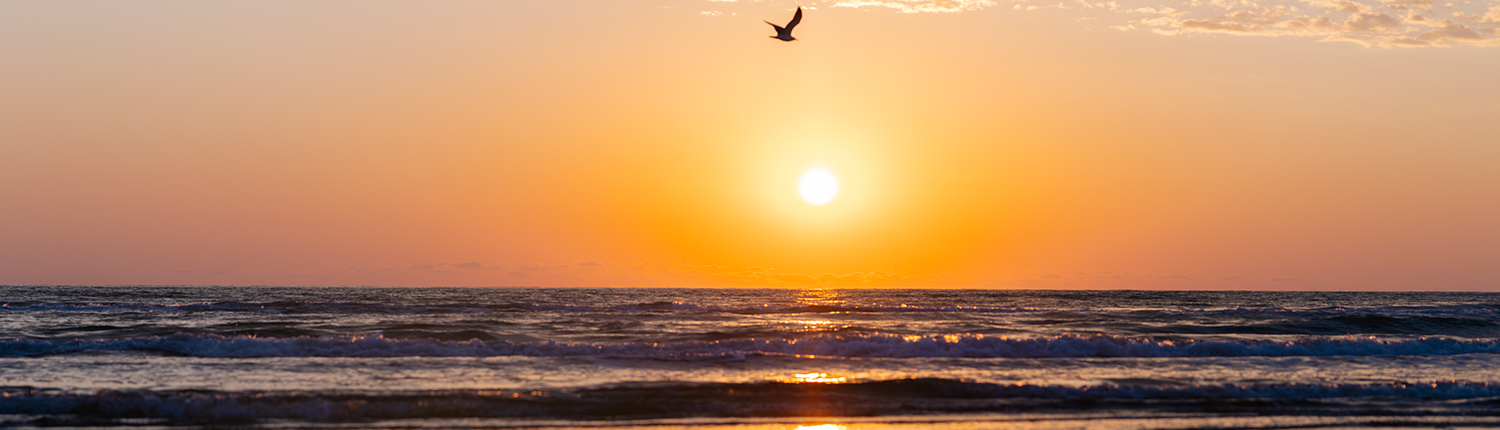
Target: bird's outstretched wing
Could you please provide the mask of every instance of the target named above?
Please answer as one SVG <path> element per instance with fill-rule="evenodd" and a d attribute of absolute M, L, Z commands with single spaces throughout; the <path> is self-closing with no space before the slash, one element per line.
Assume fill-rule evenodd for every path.
<path fill-rule="evenodd" d="M 764 22 L 774 27 L 778 32 L 779 33 L 785 30 L 784 28 L 768 21 L 763 20 L 763 23 Z"/>
<path fill-rule="evenodd" d="M 802 10 L 799 6 L 792 20 L 788 24 L 785 28 L 789 31 L 793 29 L 801 20 L 803 15 Z"/>

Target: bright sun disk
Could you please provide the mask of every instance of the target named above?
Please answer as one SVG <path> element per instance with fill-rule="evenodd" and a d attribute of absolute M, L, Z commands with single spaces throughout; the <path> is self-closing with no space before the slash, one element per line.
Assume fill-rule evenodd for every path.
<path fill-rule="evenodd" d="M 798 186 L 799 192 L 803 199 L 812 205 L 822 205 L 831 201 L 836 195 L 838 191 L 838 182 L 832 173 L 825 169 L 815 168 L 803 173 Z"/>

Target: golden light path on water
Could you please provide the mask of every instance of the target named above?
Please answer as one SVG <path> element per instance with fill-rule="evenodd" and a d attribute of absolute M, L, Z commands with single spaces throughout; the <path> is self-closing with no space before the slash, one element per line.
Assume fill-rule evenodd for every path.
<path fill-rule="evenodd" d="M 804 373 L 794 374 L 792 379 L 784 379 L 783 382 L 808 383 L 833 384 L 841 384 L 847 382 L 847 378 L 840 376 L 831 376 L 825 372 L 813 372 L 809 373 Z"/>
<path fill-rule="evenodd" d="M 817 288 L 815 289 L 803 289 L 798 292 L 796 299 L 798 304 L 809 306 L 836 306 L 846 304 L 847 300 L 841 296 L 838 290 Z"/>
<path fill-rule="evenodd" d="M 832 332 L 851 327 L 849 324 L 841 324 L 829 319 L 798 318 L 780 320 L 779 324 L 789 331 L 805 333 L 814 332 Z M 796 300 L 799 305 L 811 307 L 818 306 L 841 306 L 847 301 L 840 297 L 837 290 L 825 289 L 807 289 L 797 292 Z"/>

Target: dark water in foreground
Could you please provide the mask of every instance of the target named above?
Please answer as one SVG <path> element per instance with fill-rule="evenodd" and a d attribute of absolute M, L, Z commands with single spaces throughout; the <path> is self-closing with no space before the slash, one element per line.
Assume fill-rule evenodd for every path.
<path fill-rule="evenodd" d="M 1483 293 L 1123 292 L 927 290 L 780 290 L 425 288 L 58 287 L 0 287 L 0 426 L 531 427 L 709 427 L 730 429 L 1048 428 L 1500 427 L 1500 295 Z"/>

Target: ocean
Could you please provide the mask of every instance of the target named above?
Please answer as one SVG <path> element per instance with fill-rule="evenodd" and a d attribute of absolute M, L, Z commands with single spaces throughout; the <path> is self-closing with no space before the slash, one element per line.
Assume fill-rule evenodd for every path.
<path fill-rule="evenodd" d="M 1500 427 L 1500 294 L 1431 293 L 887 290 L 48 286 L 0 286 L 0 427 L 518 428 L 913 429 Z"/>

